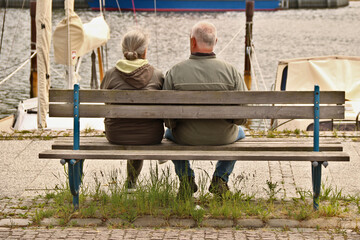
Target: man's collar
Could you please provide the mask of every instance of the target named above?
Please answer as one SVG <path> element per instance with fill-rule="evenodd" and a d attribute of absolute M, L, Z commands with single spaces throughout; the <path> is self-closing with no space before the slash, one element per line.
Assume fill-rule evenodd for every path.
<path fill-rule="evenodd" d="M 194 52 L 196 53 L 191 53 L 191 55 L 198 56 L 216 56 L 214 52 L 208 53 Z"/>

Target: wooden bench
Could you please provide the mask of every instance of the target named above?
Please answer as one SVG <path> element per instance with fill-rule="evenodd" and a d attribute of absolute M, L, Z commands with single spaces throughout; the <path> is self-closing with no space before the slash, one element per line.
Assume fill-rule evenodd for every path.
<path fill-rule="evenodd" d="M 344 119 L 344 113 L 345 93 L 336 91 L 328 92 L 320 92 L 316 85 L 314 91 L 289 92 L 283 91 L 244 92 L 226 91 L 145 91 L 108 90 L 79 90 L 79 86 L 75 85 L 74 90 L 50 90 L 50 99 L 49 112 L 51 117 L 74 117 L 74 137 L 72 142 L 68 140 L 59 140 L 54 143 L 51 150 L 47 150 L 39 154 L 39 158 L 52 159 L 60 159 L 63 164 L 68 163 L 70 188 L 73 195 L 73 203 L 75 208 L 79 208 L 79 193 L 83 163 L 83 159 L 137 159 L 176 160 L 219 160 L 258 161 L 307 161 L 312 162 L 312 173 L 314 209 L 318 209 L 321 180 L 321 165 L 327 166 L 329 161 L 349 161 L 349 155 L 344 152 L 341 143 L 332 141 L 319 143 L 319 119 Z M 219 146 L 188 146 L 178 145 L 165 140 L 159 145 L 129 146 L 109 144 L 105 138 L 85 138 L 80 141 L 79 124 L 79 117 L 120 118 L 177 119 L 238 119 L 242 118 L 253 119 L 314 119 L 314 140 L 310 142 L 305 139 L 300 139 L 295 141 L 266 139 L 245 139 L 232 144 Z"/>

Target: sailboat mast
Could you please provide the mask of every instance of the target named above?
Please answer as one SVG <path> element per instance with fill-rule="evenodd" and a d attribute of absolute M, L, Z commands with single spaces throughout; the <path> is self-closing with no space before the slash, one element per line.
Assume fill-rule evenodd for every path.
<path fill-rule="evenodd" d="M 252 38 L 252 23 L 254 12 L 254 1 L 248 0 L 250 1 L 246 1 L 246 25 L 245 46 L 245 58 L 244 67 L 245 65 L 244 74 L 244 80 L 247 86 L 248 90 L 250 90 L 252 81 L 251 76 L 251 64 L 250 60 L 251 54 L 251 48 L 252 42 L 251 44 Z"/>
<path fill-rule="evenodd" d="M 37 97 L 38 93 L 37 90 L 38 86 L 37 75 L 37 58 L 35 57 L 31 59 L 30 72 L 30 98 L 32 98 Z M 30 5 L 31 26 L 31 56 L 36 50 L 36 0 L 31 0 Z"/>

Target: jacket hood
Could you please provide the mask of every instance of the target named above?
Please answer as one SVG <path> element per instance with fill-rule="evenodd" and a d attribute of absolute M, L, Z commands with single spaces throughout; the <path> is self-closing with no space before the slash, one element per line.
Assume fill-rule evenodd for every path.
<path fill-rule="evenodd" d="M 120 71 L 120 74 L 123 79 L 130 85 L 138 89 L 140 89 L 148 85 L 148 84 L 152 77 L 154 70 L 154 68 L 150 65 L 146 59 L 126 60 L 120 59 L 116 64 L 116 69 Z"/>

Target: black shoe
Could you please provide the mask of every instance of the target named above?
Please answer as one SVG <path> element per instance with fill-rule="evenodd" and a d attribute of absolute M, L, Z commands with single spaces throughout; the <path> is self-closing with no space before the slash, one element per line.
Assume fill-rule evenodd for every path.
<path fill-rule="evenodd" d="M 180 184 L 178 193 L 177 198 L 180 199 L 185 200 L 191 198 L 194 192 L 195 193 L 198 189 L 198 187 L 195 182 L 195 177 L 184 177 L 180 180 Z"/>
<path fill-rule="evenodd" d="M 133 181 L 127 179 L 125 182 L 125 185 L 127 189 L 135 189 L 136 187 L 136 183 Z"/>
<path fill-rule="evenodd" d="M 226 182 L 226 181 L 219 177 L 215 176 L 212 179 L 209 189 L 210 192 L 215 195 L 219 197 L 223 197 L 222 196 L 227 193 L 226 192 L 230 191 L 230 190 Z"/>

